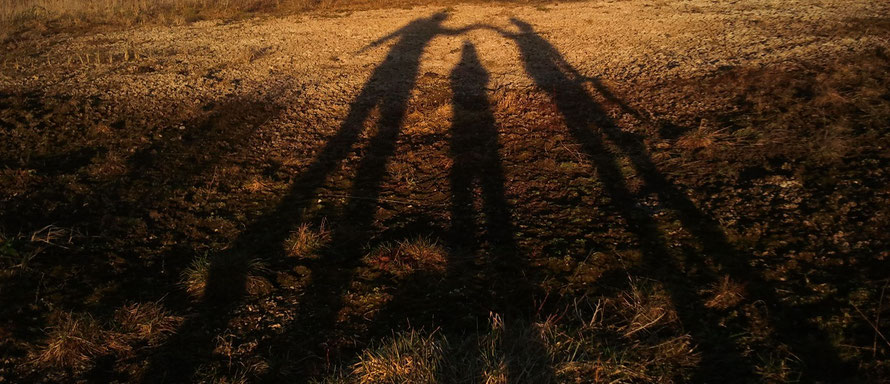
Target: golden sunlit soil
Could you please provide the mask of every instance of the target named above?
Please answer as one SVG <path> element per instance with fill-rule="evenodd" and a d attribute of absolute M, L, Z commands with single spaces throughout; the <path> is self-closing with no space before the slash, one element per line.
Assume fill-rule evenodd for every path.
<path fill-rule="evenodd" d="M 10 34 L 2 41 L 0 72 L 0 382 L 132 382 L 503 383 L 594 382 L 884 382 L 890 373 L 890 143 L 890 4 L 873 1 L 630 1 L 534 5 L 466 5 L 321 13 L 93 30 Z"/>

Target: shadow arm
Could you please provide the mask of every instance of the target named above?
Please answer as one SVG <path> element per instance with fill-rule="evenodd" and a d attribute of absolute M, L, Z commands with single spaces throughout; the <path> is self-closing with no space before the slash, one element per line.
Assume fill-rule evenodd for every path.
<path fill-rule="evenodd" d="M 357 53 L 361 53 L 365 52 L 370 49 L 374 48 L 383 44 L 384 43 L 397 37 L 403 33 L 404 27 L 395 31 L 372 42 L 360 49 Z"/>

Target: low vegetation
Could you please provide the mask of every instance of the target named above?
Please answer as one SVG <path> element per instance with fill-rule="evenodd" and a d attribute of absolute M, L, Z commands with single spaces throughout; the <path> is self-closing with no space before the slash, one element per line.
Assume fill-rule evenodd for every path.
<path fill-rule="evenodd" d="M 290 10 L 307 10 L 315 8 L 319 3 L 307 0 L 230 0 L 220 1 L 198 0 L 160 0 L 156 1 L 134 0 L 1 0 L 0 5 L 0 21 L 7 23 L 18 23 L 31 28 L 66 27 L 82 27 L 94 25 L 171 24 L 180 24 L 221 17 L 232 18 L 252 16 L 260 14 Z"/>
<path fill-rule="evenodd" d="M 321 224 L 319 229 L 315 230 L 311 225 L 304 223 L 285 240 L 285 248 L 288 256 L 299 258 L 311 258 L 318 257 L 318 253 L 326 246 L 330 239 L 330 232 L 325 227 L 324 223 Z"/>
<path fill-rule="evenodd" d="M 184 25 L 200 21 L 221 19 L 234 20 L 254 17 L 277 16 L 315 11 L 326 12 L 347 12 L 388 7 L 404 7 L 439 4 L 432 0 L 361 1 L 351 0 L 140 0 L 0 0 L 0 37 L 18 36 L 35 33 L 44 34 L 49 33 L 123 28 L 138 25 Z M 537 3 L 543 0 L 502 0 L 503 3 Z M 490 0 L 467 0 L 463 2 L 493 2 Z"/>
<path fill-rule="evenodd" d="M 398 278 L 404 278 L 420 271 L 438 273 L 444 272 L 448 256 L 445 250 L 435 242 L 427 238 L 420 238 L 416 239 L 399 241 L 394 243 L 383 243 L 371 251 L 365 258 L 365 263 L 370 267 L 392 275 Z"/>
<path fill-rule="evenodd" d="M 183 279 L 182 284 L 187 292 L 195 298 L 199 299 L 204 297 L 208 283 L 211 278 L 234 282 L 241 281 L 240 276 L 244 276 L 244 289 L 251 294 L 258 294 L 270 291 L 271 283 L 261 275 L 265 268 L 265 264 L 258 259 L 244 260 L 243 256 L 223 253 L 212 259 L 206 255 L 198 257 L 193 261 L 191 266 L 183 272 Z M 241 290 L 237 283 L 221 289 L 225 290 Z"/>
<path fill-rule="evenodd" d="M 629 292 L 610 297 L 578 299 L 558 314 L 529 323 L 519 320 L 510 320 L 493 313 L 479 333 L 445 335 L 442 331 L 406 330 L 379 341 L 361 352 L 357 362 L 342 368 L 318 383 L 453 383 L 474 382 L 496 384 L 515 382 L 638 382 L 669 382 L 688 375 L 699 359 L 689 336 L 684 333 L 667 297 L 649 282 L 632 282 Z"/>
<path fill-rule="evenodd" d="M 43 345 L 38 346 L 28 364 L 39 370 L 66 372 L 76 374 L 81 374 L 94 367 L 99 358 L 110 358 L 119 362 L 125 363 L 131 360 L 139 349 L 156 346 L 177 329 L 183 318 L 171 315 L 160 303 L 143 303 L 129 305 L 116 310 L 112 321 L 107 325 L 86 314 L 61 313 L 55 321 L 56 325 L 49 327 Z"/>

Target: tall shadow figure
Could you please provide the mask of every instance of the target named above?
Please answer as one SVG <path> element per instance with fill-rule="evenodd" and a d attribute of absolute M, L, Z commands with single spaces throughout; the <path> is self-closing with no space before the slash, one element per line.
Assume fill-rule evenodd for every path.
<path fill-rule="evenodd" d="M 506 200 L 504 172 L 499 153 L 498 132 L 486 92 L 489 75 L 481 65 L 475 48 L 470 42 L 464 42 L 461 60 L 451 75 L 454 112 L 450 146 L 450 154 L 453 160 L 450 176 L 450 183 L 452 195 L 450 235 L 453 253 L 475 253 L 481 250 L 483 242 L 487 244 L 492 263 L 498 265 L 492 272 L 519 275 L 525 268 L 515 240 L 510 206 Z M 527 284 L 520 279 L 510 286 L 495 287 L 494 292 L 499 297 L 491 304 L 504 303 L 509 296 L 531 306 Z M 481 191 L 482 212 L 484 216 L 481 237 L 477 234 L 477 213 L 474 204 L 476 187 Z M 453 256 L 447 272 L 452 282 L 461 279 L 462 258 Z M 489 308 L 497 312 L 514 311 L 518 309 L 515 304 L 500 308 Z"/>
<path fill-rule="evenodd" d="M 555 380 L 548 354 L 540 341 L 528 336 L 535 334 L 526 329 L 533 321 L 535 306 L 534 284 L 525 276 L 528 267 L 514 236 L 515 229 L 511 215 L 512 209 L 506 198 L 504 169 L 499 152 L 498 130 L 486 90 L 490 76 L 480 62 L 475 46 L 466 40 L 463 45 L 461 59 L 450 75 L 453 111 L 449 153 L 453 161 L 449 177 L 451 193 L 450 214 L 450 227 L 447 234 L 448 260 L 444 277 L 429 276 L 426 272 L 417 272 L 398 287 L 394 296 L 375 318 L 371 329 L 374 336 L 384 337 L 392 335 L 393 327 L 406 321 L 413 327 L 427 327 L 460 337 L 466 337 L 466 332 L 486 321 L 492 313 L 499 315 L 504 327 L 499 353 L 506 357 L 509 353 L 520 353 L 529 358 L 521 361 L 536 366 L 518 366 L 518 359 L 507 359 L 508 383 L 528 382 L 545 383 Z M 472 382 L 480 380 L 481 371 L 472 371 L 480 366 L 452 367 L 449 371 L 462 373 L 463 379 Z M 449 354 L 468 351 L 445 351 Z"/>
<path fill-rule="evenodd" d="M 716 276 L 686 276 L 681 265 L 671 257 L 656 221 L 649 213 L 637 208 L 635 198 L 628 188 L 615 154 L 605 145 L 604 138 L 610 140 L 631 163 L 644 180 L 648 191 L 654 192 L 662 203 L 677 213 L 683 226 L 692 233 L 703 246 L 703 253 L 724 272 L 749 283 L 748 290 L 752 297 L 764 301 L 769 307 L 772 323 L 780 340 L 794 347 L 794 351 L 807 365 L 808 379 L 835 380 L 845 376 L 845 367 L 825 336 L 802 315 L 785 307 L 775 295 L 775 289 L 752 270 L 744 256 L 734 250 L 716 220 L 699 210 L 680 189 L 658 171 L 641 138 L 634 134 L 622 131 L 599 104 L 587 93 L 584 83 L 592 80 L 580 75 L 547 40 L 538 35 L 529 23 L 513 18 L 512 23 L 519 29 L 518 33 L 499 30 L 502 35 L 515 41 L 520 51 L 526 71 L 539 88 L 549 91 L 569 130 L 591 160 L 615 208 L 628 222 L 630 229 L 640 241 L 646 270 L 659 272 L 659 278 L 669 291 L 682 322 L 702 348 L 703 358 L 695 382 L 749 380 L 754 376 L 753 363 L 741 353 L 732 335 L 744 333 L 744 329 L 716 327 L 713 321 L 716 317 L 703 305 L 706 299 L 697 289 L 716 280 Z M 619 100 L 595 80 L 592 85 L 608 100 Z M 811 339 L 799 340 L 783 335 L 811 334 Z M 708 269 L 703 260 L 689 260 L 698 264 L 704 272 Z"/>
<path fill-rule="evenodd" d="M 450 146 L 450 154 L 453 160 L 450 179 L 452 197 L 450 239 L 452 256 L 445 274 L 450 282 L 459 282 L 467 271 L 464 254 L 478 254 L 486 244 L 488 252 L 487 273 L 483 273 L 493 294 L 485 308 L 504 317 L 505 337 L 512 338 L 534 334 L 517 328 L 532 326 L 535 306 L 534 286 L 527 276 L 527 263 L 516 242 L 510 204 L 506 199 L 504 171 L 499 152 L 498 130 L 486 91 L 490 76 L 480 62 L 474 44 L 464 41 L 461 60 L 451 74 L 454 112 Z M 508 359 L 508 383 L 531 382 L 546 383 L 554 380 L 547 352 L 538 339 L 509 340 L 514 347 L 521 344 L 522 352 L 505 350 L 501 353 L 522 353 L 533 358 L 522 363 L 537 365 L 535 368 L 518 366 L 518 359 Z M 481 236 L 477 235 L 477 214 L 474 203 L 477 186 L 481 193 L 482 212 L 484 216 Z M 526 376 L 533 373 L 535 377 Z"/>
<path fill-rule="evenodd" d="M 303 295 L 304 301 L 300 303 L 300 317 L 287 326 L 294 332 L 305 337 L 286 351 L 276 351 L 300 361 L 310 360 L 316 355 L 318 344 L 334 323 L 336 314 L 341 305 L 341 296 L 359 262 L 361 250 L 369 238 L 381 182 L 385 174 L 387 161 L 392 154 L 425 47 L 436 35 L 461 33 L 441 26 L 448 14 L 441 12 L 426 18 L 415 20 L 389 35 L 374 42 L 369 46 L 375 46 L 396 39 L 384 61 L 376 68 L 352 104 L 347 116 L 335 135 L 328 140 L 313 162 L 298 175 L 291 188 L 275 208 L 258 218 L 241 233 L 231 248 L 213 258 L 198 315 L 186 321 L 168 343 L 154 355 L 143 378 L 143 382 L 188 382 L 201 363 L 211 360 L 216 333 L 231 321 L 233 309 L 246 297 L 246 283 L 250 260 L 257 256 L 273 259 L 283 256 L 283 242 L 292 230 L 310 219 L 303 216 L 312 198 L 353 149 L 374 109 L 378 110 L 377 128 L 364 150 L 364 156 L 356 167 L 356 175 L 341 215 L 350 225 L 338 227 L 332 235 L 331 248 L 323 252 L 330 256 L 310 265 L 312 282 Z"/>

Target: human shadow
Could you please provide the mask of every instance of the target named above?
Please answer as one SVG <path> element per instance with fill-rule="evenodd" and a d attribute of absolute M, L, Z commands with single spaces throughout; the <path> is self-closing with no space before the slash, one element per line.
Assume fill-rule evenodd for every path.
<path fill-rule="evenodd" d="M 109 162 L 104 156 L 115 143 L 98 140 L 97 147 L 83 148 L 50 158 L 31 158 L 25 165 L 26 169 L 39 166 L 40 172 L 48 176 L 46 182 L 10 199 L 0 199 L 0 228 L 33 234 L 37 228 L 64 234 L 63 240 L 46 240 L 46 246 L 23 244 L 22 250 L 39 256 L 30 261 L 28 268 L 0 282 L 0 290 L 9 302 L 8 311 L 21 304 L 28 312 L 19 311 L 19 318 L 43 319 L 47 310 L 31 303 L 44 295 L 51 297 L 48 302 L 76 313 L 88 311 L 99 319 L 107 319 L 116 308 L 134 302 L 153 301 L 167 293 L 166 288 L 179 279 L 178 271 L 188 266 L 177 264 L 176 250 L 156 252 L 167 262 L 160 262 L 136 255 L 138 249 L 161 249 L 155 236 L 143 236 L 138 225 L 150 221 L 150 212 L 167 208 L 182 191 L 204 185 L 210 177 L 209 170 L 226 163 L 229 156 L 237 157 L 243 149 L 240 144 L 251 137 L 257 127 L 278 110 L 275 106 L 238 96 L 205 107 L 204 112 L 186 120 L 172 119 L 173 125 L 154 116 L 135 114 L 125 116 L 113 115 L 104 118 L 118 121 L 110 125 L 124 127 L 128 121 L 152 120 L 163 133 L 121 160 L 118 169 L 106 172 L 91 171 L 91 165 L 103 166 Z M 78 179 L 88 187 L 59 192 L 56 178 L 63 180 Z M 159 223 L 155 232 L 179 239 L 186 237 L 180 228 L 171 228 Z M 63 275 L 34 279 L 33 274 L 47 275 L 51 270 L 66 271 Z M 109 374 L 111 368 L 97 366 L 94 373 L 99 376 Z M 39 339 L 46 336 L 43 332 L 16 337 Z M 97 260 L 119 258 L 113 267 Z M 30 320 L 26 329 L 42 329 L 34 320 Z M 194 142 L 201 142 L 201 151 L 195 150 Z M 164 302 L 177 301 L 169 295 Z M 131 247 L 119 247 L 128 240 Z"/>
<path fill-rule="evenodd" d="M 702 246 L 707 260 L 689 259 L 687 263 L 697 263 L 702 271 L 708 271 L 707 261 L 717 265 L 723 272 L 748 283 L 748 291 L 752 299 L 764 301 L 770 308 L 771 325 L 777 329 L 775 337 L 792 346 L 794 351 L 807 365 L 806 375 L 812 379 L 836 379 L 845 376 L 843 363 L 824 335 L 801 315 L 783 305 L 775 295 L 775 287 L 757 275 L 750 267 L 744 254 L 734 250 L 716 220 L 702 211 L 674 184 L 658 171 L 641 137 L 621 130 L 605 111 L 586 91 L 584 83 L 590 79 L 582 76 L 566 61 L 555 47 L 537 33 L 526 21 L 511 19 L 519 31 L 514 32 L 497 29 L 502 35 L 516 42 L 526 71 L 539 88 L 548 90 L 567 127 L 594 165 L 614 208 L 627 220 L 630 229 L 640 241 L 644 257 L 644 270 L 659 273 L 659 280 L 667 287 L 683 324 L 692 334 L 701 350 L 702 358 L 695 381 L 751 380 L 754 374 L 753 362 L 743 352 L 734 340 L 736 335 L 745 333 L 741 326 L 715 327 L 716 316 L 704 304 L 707 299 L 700 292 L 701 285 L 716 282 L 716 273 L 688 277 L 683 271 L 692 266 L 676 262 L 668 250 L 666 240 L 652 214 L 639 208 L 627 185 L 618 160 L 619 155 L 626 157 L 645 182 L 647 191 L 655 193 L 661 202 L 677 214 L 683 227 L 693 234 Z M 598 81 L 593 86 L 608 100 L 619 100 Z M 804 340 L 795 339 L 793 335 L 816 335 Z M 606 143 L 606 139 L 619 150 L 615 154 Z"/>
<path fill-rule="evenodd" d="M 451 75 L 454 113 L 450 141 L 450 154 L 454 162 L 450 171 L 451 203 L 451 220 L 449 234 L 452 252 L 458 254 L 465 253 L 472 254 L 480 251 L 484 243 L 488 249 L 490 258 L 487 262 L 499 265 L 493 270 L 515 276 L 525 269 L 525 264 L 520 255 L 515 239 L 510 207 L 505 196 L 504 172 L 499 153 L 498 132 L 486 92 L 488 73 L 480 64 L 475 48 L 470 42 L 464 42 L 461 60 Z M 502 303 L 509 296 L 517 296 L 519 303 L 531 305 L 526 299 L 530 296 L 525 281 L 521 279 L 507 286 L 494 287 L 495 301 L 491 304 Z M 458 281 L 461 277 L 464 258 L 454 255 L 446 270 L 450 280 Z M 484 223 L 480 228 L 474 202 L 476 187 L 479 187 Z M 517 310 L 520 306 L 510 305 L 503 308 L 490 307 L 497 312 Z M 476 229 L 481 228 L 481 235 Z"/>
<path fill-rule="evenodd" d="M 453 161 L 449 171 L 450 201 L 450 219 L 446 235 L 447 261 L 443 275 L 433 276 L 427 271 L 418 271 L 399 283 L 394 295 L 374 318 L 371 327 L 371 337 L 390 337 L 403 323 L 412 328 L 435 329 L 439 332 L 477 345 L 485 334 L 471 334 L 474 328 L 491 320 L 499 333 L 494 352 L 506 363 L 507 381 L 511 383 L 530 382 L 542 383 L 553 382 L 555 378 L 546 349 L 532 330 L 537 298 L 535 286 L 526 275 L 529 268 L 516 240 L 511 205 L 507 200 L 505 173 L 499 152 L 500 146 L 498 129 L 487 92 L 489 74 L 481 64 L 475 45 L 465 40 L 461 50 L 461 58 L 450 75 L 453 113 L 448 153 Z M 444 352 L 441 381 L 476 382 L 482 380 L 483 367 L 479 364 L 479 356 L 467 356 L 477 351 L 463 350 L 464 344 L 458 343 Z"/>
<path fill-rule="evenodd" d="M 371 43 L 369 48 L 395 39 L 385 59 L 374 71 L 352 103 L 343 123 L 318 153 L 313 162 L 301 171 L 286 194 L 275 208 L 258 218 L 241 233 L 230 249 L 211 259 L 210 271 L 197 316 L 185 322 L 167 344 L 152 357 L 144 382 L 166 381 L 177 382 L 188 381 L 200 364 L 212 358 L 215 336 L 232 319 L 232 311 L 246 296 L 247 271 L 253 255 L 275 260 L 283 255 L 282 244 L 289 233 L 300 224 L 311 221 L 306 212 L 318 190 L 353 150 L 375 110 L 379 115 L 360 161 L 355 167 L 355 176 L 345 204 L 339 214 L 344 220 L 333 230 L 329 247 L 321 252 L 325 257 L 309 265 L 313 282 L 304 290 L 296 319 L 285 325 L 285 334 L 271 346 L 264 345 L 258 348 L 303 364 L 312 371 L 327 333 L 336 323 L 335 318 L 343 300 L 342 295 L 359 263 L 362 249 L 371 236 L 375 209 L 387 163 L 395 148 L 396 142 L 418 72 L 421 57 L 428 43 L 437 35 L 461 33 L 441 26 L 448 14 L 440 12 L 428 17 L 414 20 L 391 34 Z M 275 380 L 278 373 L 271 369 L 263 381 Z"/>
<path fill-rule="evenodd" d="M 535 286 L 526 275 L 529 270 L 526 260 L 515 239 L 515 228 L 511 214 L 512 209 L 506 197 L 506 182 L 499 150 L 498 129 L 486 90 L 489 82 L 489 74 L 480 62 L 475 46 L 468 41 L 464 41 L 461 60 L 451 74 L 454 113 L 450 141 L 450 154 L 454 162 L 450 171 L 451 203 L 451 218 L 449 238 L 451 256 L 446 271 L 447 281 L 459 283 L 468 271 L 466 255 L 483 255 L 483 248 L 487 248 L 489 260 L 484 261 L 485 269 L 481 278 L 489 282 L 490 296 L 486 308 L 501 316 L 506 328 L 505 337 L 534 334 L 521 328 L 532 326 L 535 314 Z M 499 353 L 507 360 L 507 383 L 528 382 L 546 383 L 555 380 L 546 350 L 540 341 L 531 338 L 519 343 L 521 350 L 517 351 L 506 345 L 501 345 Z M 477 186 L 480 191 L 481 209 L 484 218 L 480 223 L 474 202 L 477 198 L 475 193 Z M 512 353 L 521 354 L 528 358 L 523 359 L 507 356 Z"/>

